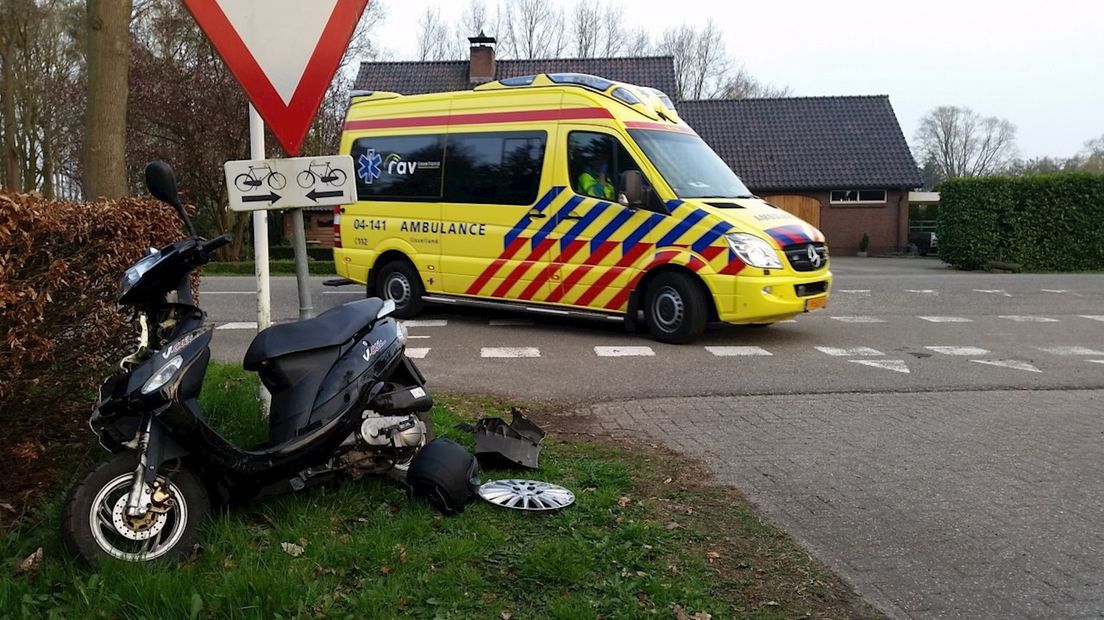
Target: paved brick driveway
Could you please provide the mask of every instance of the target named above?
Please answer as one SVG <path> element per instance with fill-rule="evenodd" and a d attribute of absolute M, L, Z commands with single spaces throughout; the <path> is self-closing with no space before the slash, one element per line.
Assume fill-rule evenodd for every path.
<path fill-rule="evenodd" d="M 1057 391 L 943 392 L 682 398 L 612 403 L 592 407 L 599 424 L 609 432 L 642 431 L 672 448 L 704 460 L 722 483 L 735 485 L 774 520 L 852 584 L 868 600 L 891 616 L 929 618 L 1104 617 L 1104 390 Z"/>

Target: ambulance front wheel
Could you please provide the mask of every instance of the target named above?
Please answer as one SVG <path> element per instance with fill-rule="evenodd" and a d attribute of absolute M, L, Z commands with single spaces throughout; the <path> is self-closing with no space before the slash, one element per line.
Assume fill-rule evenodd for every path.
<path fill-rule="evenodd" d="M 681 344 L 690 342 L 703 333 L 708 317 L 708 304 L 702 288 L 687 275 L 673 272 L 665 272 L 657 275 L 650 283 L 645 293 L 645 317 L 651 336 L 661 342 Z"/>
<path fill-rule="evenodd" d="M 424 303 L 422 298 L 425 293 L 420 277 L 416 269 L 410 263 L 400 260 L 389 262 L 382 267 L 376 280 L 376 288 L 375 295 L 385 300 L 393 300 L 397 309 L 393 314 L 396 318 L 405 319 L 414 317 L 422 311 Z"/>

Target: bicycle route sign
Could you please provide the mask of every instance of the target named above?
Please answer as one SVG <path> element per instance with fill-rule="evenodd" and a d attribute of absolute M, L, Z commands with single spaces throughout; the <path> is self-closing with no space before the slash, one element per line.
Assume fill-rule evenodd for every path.
<path fill-rule="evenodd" d="M 280 159 L 227 161 L 224 166 L 230 209 L 236 211 L 275 210 L 309 207 L 337 206 L 356 202 L 356 183 L 353 171 L 353 159 L 349 156 L 320 156 Z"/>

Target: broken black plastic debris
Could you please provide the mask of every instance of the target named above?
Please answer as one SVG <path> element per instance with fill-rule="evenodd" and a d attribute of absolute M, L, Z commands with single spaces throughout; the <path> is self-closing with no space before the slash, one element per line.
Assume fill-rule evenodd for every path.
<path fill-rule="evenodd" d="M 497 417 L 481 418 L 475 423 L 474 428 L 476 448 L 475 453 L 481 460 L 492 461 L 537 470 L 541 443 L 547 433 L 516 409 L 511 409 L 511 422 L 507 424 L 503 419 Z"/>

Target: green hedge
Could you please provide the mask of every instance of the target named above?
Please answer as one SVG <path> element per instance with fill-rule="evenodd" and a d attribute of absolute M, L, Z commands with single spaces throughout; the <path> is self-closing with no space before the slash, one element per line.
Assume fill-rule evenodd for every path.
<path fill-rule="evenodd" d="M 942 183 L 937 230 L 940 257 L 945 261 L 962 269 L 986 269 L 994 262 L 1016 263 L 1028 271 L 1079 271 L 1104 269 L 1104 175 L 1081 173 L 952 179 Z"/>
<path fill-rule="evenodd" d="M 254 263 L 250 261 L 242 261 L 240 262 L 211 262 L 204 266 L 202 273 L 206 275 L 251 275 L 255 273 Z M 269 260 L 270 274 L 275 275 L 295 275 L 294 260 Z M 330 275 L 335 274 L 335 267 L 333 261 L 319 261 L 309 260 L 308 265 L 309 272 L 313 275 Z"/>

